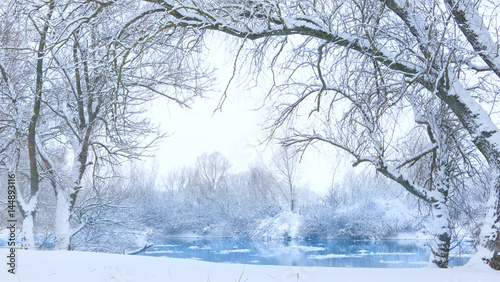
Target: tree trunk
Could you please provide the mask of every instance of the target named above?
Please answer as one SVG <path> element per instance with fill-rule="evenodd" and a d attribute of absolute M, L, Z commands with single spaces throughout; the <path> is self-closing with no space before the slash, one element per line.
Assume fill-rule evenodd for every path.
<path fill-rule="evenodd" d="M 449 220 L 449 213 L 448 208 L 445 202 L 441 201 L 430 205 L 432 206 L 433 220 L 432 224 L 433 224 L 431 231 L 434 238 L 430 243 L 431 253 L 431 257 L 430 261 L 440 268 L 447 268 L 449 261 L 449 256 L 451 245 L 451 230 Z"/>
<path fill-rule="evenodd" d="M 34 229 L 34 225 L 35 211 L 24 212 L 24 214 L 22 226 L 22 230 L 21 237 L 22 241 L 21 246 L 24 249 L 33 249 L 35 245 Z"/>
<path fill-rule="evenodd" d="M 494 183 L 491 188 L 489 200 L 487 204 L 487 213 L 480 234 L 480 246 L 482 249 L 478 250 L 477 255 L 481 256 L 481 259 L 490 265 L 494 270 L 500 270 L 500 175 L 497 171 Z"/>
<path fill-rule="evenodd" d="M 70 218 L 70 204 L 69 195 L 67 195 L 66 190 L 59 190 L 56 195 L 55 230 L 55 239 L 54 241 L 55 249 L 60 250 L 70 250 L 70 244 L 71 234 L 69 218 Z"/>
<path fill-rule="evenodd" d="M 33 248 L 34 244 L 34 219 L 38 202 L 39 181 L 39 177 L 36 146 L 37 124 L 40 114 L 41 103 L 43 90 L 43 83 L 44 71 L 43 67 L 47 41 L 46 42 L 49 31 L 49 24 L 53 11 L 55 8 L 55 1 L 51 1 L 49 5 L 49 10 L 46 16 L 43 29 L 40 35 L 40 39 L 37 52 L 36 74 L 35 91 L 35 96 L 33 106 L 33 111 L 28 129 L 28 139 L 27 137 L 30 172 L 30 193 L 28 207 L 21 205 L 23 209 L 23 234 L 25 241 L 25 248 Z M 22 195 L 22 193 L 17 194 Z"/>
<path fill-rule="evenodd" d="M 38 204 L 38 192 L 33 195 L 29 198 L 27 204 L 22 197 L 22 193 L 19 187 L 16 185 L 16 189 L 18 196 L 17 202 L 23 219 L 22 225 L 21 240 L 22 240 L 21 247 L 25 249 L 33 249 L 35 245 L 34 223 Z"/>

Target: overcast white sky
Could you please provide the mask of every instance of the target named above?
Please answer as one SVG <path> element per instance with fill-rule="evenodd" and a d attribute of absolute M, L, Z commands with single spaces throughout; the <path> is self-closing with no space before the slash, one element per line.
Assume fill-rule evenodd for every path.
<path fill-rule="evenodd" d="M 213 113 L 218 100 L 197 100 L 191 109 L 181 109 L 171 106 L 169 112 L 156 109 L 155 116 L 161 120 L 164 129 L 173 134 L 165 140 L 157 153 L 157 160 L 162 166 L 169 169 L 193 164 L 197 157 L 206 152 L 219 151 L 231 160 L 235 171 L 246 170 L 248 164 L 255 162 L 258 158 L 258 150 L 255 146 L 259 144 L 259 138 L 263 137 L 259 127 L 259 117 L 258 113 L 230 99 L 222 112 Z M 266 149 L 261 146 L 261 150 Z"/>
<path fill-rule="evenodd" d="M 157 107 L 154 111 L 157 118 L 162 121 L 163 129 L 173 134 L 164 140 L 156 154 L 156 160 L 159 176 L 166 176 L 168 172 L 184 166 L 190 166 L 194 164 L 197 157 L 205 152 L 210 153 L 214 151 L 219 151 L 231 161 L 233 172 L 247 171 L 248 166 L 258 161 L 261 156 L 266 161 L 270 159 L 273 153 L 273 145 L 260 144 L 266 135 L 261 130 L 259 123 L 261 113 L 254 111 L 248 107 L 251 103 L 245 103 L 236 100 L 247 100 L 245 99 L 229 99 L 225 105 L 223 111 L 212 115 L 218 100 L 199 100 L 191 110 L 182 110 L 172 107 L 169 112 L 160 109 L 165 107 Z M 308 184 L 312 189 L 320 191 L 325 189 L 331 182 L 333 172 L 331 163 L 323 156 L 314 150 L 310 150 L 306 154 L 300 164 L 304 184 Z"/>
<path fill-rule="evenodd" d="M 273 153 L 273 146 L 261 144 L 267 134 L 261 130 L 265 115 L 265 110 L 255 110 L 260 106 L 259 99 L 254 99 L 263 95 L 257 87 L 246 91 L 244 86 L 237 87 L 239 83 L 235 81 L 227 99 L 224 104 L 223 111 L 213 114 L 232 71 L 233 61 L 222 46 L 218 46 L 216 52 L 211 52 L 210 57 L 217 70 L 218 81 L 215 86 L 215 93 L 208 93 L 209 98 L 197 100 L 191 109 L 181 109 L 173 104 L 168 107 L 157 100 L 152 112 L 156 120 L 162 123 L 162 129 L 173 134 L 161 144 L 156 154 L 156 160 L 159 176 L 166 176 L 168 172 L 185 166 L 193 165 L 197 157 L 204 153 L 219 151 L 231 161 L 233 171 L 244 171 L 253 163 L 257 162 L 261 156 L 264 161 L 269 160 Z M 303 176 L 303 183 L 308 185 L 315 190 L 321 191 L 330 185 L 334 168 L 333 161 L 323 156 L 314 150 L 310 150 L 305 155 L 300 165 Z"/>

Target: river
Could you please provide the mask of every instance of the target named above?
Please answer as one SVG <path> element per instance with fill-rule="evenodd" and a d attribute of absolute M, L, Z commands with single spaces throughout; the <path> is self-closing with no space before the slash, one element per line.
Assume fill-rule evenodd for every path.
<path fill-rule="evenodd" d="M 214 262 L 271 265 L 304 266 L 353 267 L 396 268 L 402 267 L 406 268 L 423 267 L 428 264 L 430 251 L 425 240 L 378 240 L 374 241 L 356 240 L 342 240 L 318 239 L 302 240 L 268 241 L 253 240 L 245 238 L 167 238 L 162 240 L 158 240 L 153 247 L 148 249 L 143 255 L 190 259 Z M 469 242 L 463 242 L 452 249 L 450 266 L 459 266 L 465 264 L 468 260 L 473 247 Z"/>

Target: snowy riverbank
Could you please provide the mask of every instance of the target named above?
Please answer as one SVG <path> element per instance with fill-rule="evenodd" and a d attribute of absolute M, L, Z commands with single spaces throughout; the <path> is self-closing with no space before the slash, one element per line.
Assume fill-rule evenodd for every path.
<path fill-rule="evenodd" d="M 496 272 L 483 265 L 475 265 L 443 270 L 434 268 L 400 269 L 352 268 L 306 267 L 272 266 L 211 263 L 192 260 L 175 259 L 160 257 L 151 257 L 82 252 L 52 251 L 31 251 L 17 250 L 16 255 L 16 276 L 7 272 L 6 258 L 8 254 L 8 249 L 0 249 L 0 255 L 3 259 L 0 275 L 0 281 L 42 282 L 113 281 L 159 281 L 166 282 L 170 281 L 189 282 L 215 281 L 220 282 L 248 281 L 246 282 L 309 281 L 320 282 L 325 281 L 360 282 L 371 281 L 439 282 L 449 281 L 458 282 L 495 282 L 500 281 L 500 272 Z"/>

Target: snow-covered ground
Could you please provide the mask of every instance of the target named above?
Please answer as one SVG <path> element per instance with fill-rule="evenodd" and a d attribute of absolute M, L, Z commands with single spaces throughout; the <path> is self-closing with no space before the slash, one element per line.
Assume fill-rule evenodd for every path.
<path fill-rule="evenodd" d="M 32 282 L 123 281 L 156 281 L 203 282 L 207 281 L 220 282 L 267 282 L 287 281 L 294 282 L 309 281 L 320 282 L 324 281 L 333 282 L 382 281 L 413 282 L 496 282 L 500 281 L 500 272 L 493 271 L 486 266 L 477 264 L 453 269 L 422 268 L 412 269 L 342 268 L 273 266 L 210 263 L 192 260 L 157 257 L 135 256 L 84 252 L 52 251 L 33 251 L 17 250 L 17 256 L 16 275 L 7 272 L 8 266 L 6 265 L 8 249 L 0 249 L 0 256 L 2 261 L 0 269 L 0 282 Z"/>

